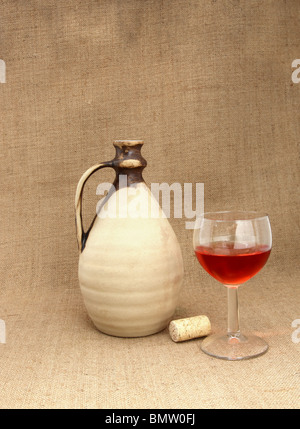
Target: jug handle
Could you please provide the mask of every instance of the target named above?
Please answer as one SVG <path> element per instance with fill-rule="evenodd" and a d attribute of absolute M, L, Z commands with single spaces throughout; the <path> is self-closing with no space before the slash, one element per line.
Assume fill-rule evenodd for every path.
<path fill-rule="evenodd" d="M 89 168 L 81 177 L 78 183 L 75 196 L 75 213 L 76 229 L 79 252 L 83 251 L 88 234 L 92 226 L 94 221 L 93 221 L 86 233 L 83 229 L 82 220 L 82 197 L 84 186 L 90 176 L 96 171 L 105 167 L 113 167 L 113 161 L 108 161 L 110 162 L 105 162 L 97 164 Z"/>

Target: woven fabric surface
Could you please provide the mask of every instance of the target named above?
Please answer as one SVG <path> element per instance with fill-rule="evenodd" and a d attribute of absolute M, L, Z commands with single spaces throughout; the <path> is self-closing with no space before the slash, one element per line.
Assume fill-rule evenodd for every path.
<path fill-rule="evenodd" d="M 0 58 L 6 63 L 6 83 L 0 83 L 0 175 L 1 179 L 0 296 L 0 318 L 5 322 L 6 338 L 0 345 L 0 408 L 297 408 L 299 404 L 300 365 L 299 360 L 300 345 L 293 321 L 299 320 L 299 187 L 300 85 L 292 81 L 292 61 L 300 57 L 300 3 L 296 0 L 211 0 L 157 0 L 27 1 L 1 0 Z M 264 356 L 249 361 L 228 362 L 211 358 L 201 352 L 199 339 L 177 344 L 170 339 L 167 329 L 149 337 L 129 339 L 111 337 L 96 331 L 87 315 L 79 289 L 77 273 L 78 257 L 74 219 L 74 200 L 76 185 L 82 173 L 94 163 L 114 158 L 113 139 L 136 138 L 146 141 L 142 152 L 148 163 L 144 176 L 147 183 L 205 183 L 205 210 L 252 209 L 269 212 L 273 234 L 273 249 L 266 268 L 240 290 L 241 327 L 265 337 L 271 347 Z M 192 231 L 185 228 L 185 219 L 170 217 L 182 249 L 185 269 L 184 282 L 175 318 L 207 314 L 215 331 L 226 327 L 226 290 L 202 270 L 195 258 L 192 247 Z M 84 222 L 87 226 L 94 215 L 97 202 L 96 188 L 98 183 L 112 181 L 113 173 L 103 170 L 92 177 L 85 188 Z"/>

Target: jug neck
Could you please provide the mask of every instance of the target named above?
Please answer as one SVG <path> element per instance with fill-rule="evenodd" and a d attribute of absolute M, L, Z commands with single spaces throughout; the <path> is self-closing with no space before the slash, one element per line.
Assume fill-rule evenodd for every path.
<path fill-rule="evenodd" d="M 136 183 L 144 182 L 142 175 L 143 170 L 147 164 L 146 160 L 142 157 L 141 153 L 141 149 L 144 142 L 141 140 L 117 140 L 113 143 L 116 149 L 116 154 L 114 159 L 112 163 L 116 173 L 116 178 L 114 184 L 115 188 L 119 190 L 123 183 L 127 183 L 127 186 L 132 185 Z M 127 181 L 119 181 L 119 175 L 123 175 L 127 176 Z"/>

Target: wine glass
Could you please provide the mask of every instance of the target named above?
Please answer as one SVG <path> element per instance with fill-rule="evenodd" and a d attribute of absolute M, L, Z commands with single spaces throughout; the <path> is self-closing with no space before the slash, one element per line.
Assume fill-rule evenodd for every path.
<path fill-rule="evenodd" d="M 223 359 L 232 360 L 247 359 L 261 355 L 268 350 L 268 344 L 261 338 L 254 335 L 243 335 L 240 331 L 239 324 L 238 291 L 239 286 L 246 282 L 260 271 L 267 261 L 271 251 L 272 243 L 272 236 L 269 218 L 267 214 L 250 211 L 225 211 L 205 213 L 197 219 L 193 235 L 193 244 L 195 253 L 200 264 L 210 275 L 227 287 L 228 301 L 228 325 L 227 334 L 212 334 L 202 341 L 201 348 L 208 355 Z"/>

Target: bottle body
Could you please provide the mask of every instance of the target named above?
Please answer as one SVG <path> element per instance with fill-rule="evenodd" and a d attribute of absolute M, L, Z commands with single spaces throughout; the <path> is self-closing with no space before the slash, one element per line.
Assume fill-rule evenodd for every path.
<path fill-rule="evenodd" d="M 180 247 L 172 227 L 144 182 L 140 182 L 131 187 L 117 189 L 103 205 L 94 222 L 85 246 L 79 257 L 79 282 L 85 305 L 89 315 L 96 327 L 106 334 L 125 337 L 135 337 L 153 334 L 160 331 L 166 327 L 171 319 L 177 305 L 183 277 L 183 265 Z"/>

